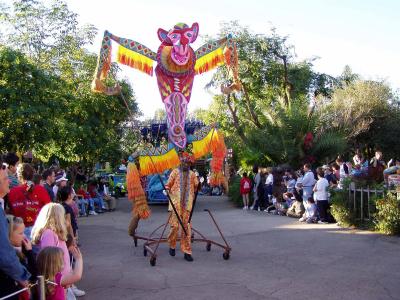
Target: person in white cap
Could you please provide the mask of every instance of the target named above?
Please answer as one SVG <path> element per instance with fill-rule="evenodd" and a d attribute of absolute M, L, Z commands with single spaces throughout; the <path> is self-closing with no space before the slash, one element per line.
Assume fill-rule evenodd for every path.
<path fill-rule="evenodd" d="M 55 185 L 53 187 L 53 192 L 55 196 L 56 202 L 58 199 L 57 194 L 59 189 L 66 186 L 68 181 L 68 180 L 65 176 L 65 174 L 60 174 L 62 175 L 57 175 L 56 178 Z"/>

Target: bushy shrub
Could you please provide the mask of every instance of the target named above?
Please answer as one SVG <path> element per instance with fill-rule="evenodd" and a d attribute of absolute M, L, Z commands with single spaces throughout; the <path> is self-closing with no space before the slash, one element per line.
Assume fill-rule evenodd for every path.
<path fill-rule="evenodd" d="M 240 183 L 241 177 L 237 175 L 236 175 L 230 179 L 229 186 L 229 190 L 228 194 L 231 201 L 232 201 L 238 206 L 242 206 L 242 198 L 240 194 Z"/>
<path fill-rule="evenodd" d="M 348 227 L 352 225 L 354 225 L 355 222 L 354 215 L 348 201 L 348 195 L 346 190 L 336 190 L 331 192 L 331 213 L 335 219 L 341 226 Z"/>
<path fill-rule="evenodd" d="M 400 202 L 393 193 L 388 193 L 386 198 L 376 200 L 375 202 L 377 211 L 375 214 L 375 229 L 383 233 L 393 235 L 400 234 Z"/>

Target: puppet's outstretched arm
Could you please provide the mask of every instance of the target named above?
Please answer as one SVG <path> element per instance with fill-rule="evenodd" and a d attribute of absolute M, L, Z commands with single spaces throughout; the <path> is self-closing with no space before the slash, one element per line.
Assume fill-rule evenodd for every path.
<path fill-rule="evenodd" d="M 141 71 L 151 76 L 153 75 L 153 63 L 156 59 L 156 53 L 151 50 L 147 47 L 135 41 L 128 39 L 116 36 L 107 31 L 105 31 L 103 38 L 98 60 L 97 68 L 96 68 L 94 80 L 92 84 L 92 91 L 101 92 L 108 94 L 116 94 L 120 92 L 119 87 L 109 88 L 106 87 L 103 82 L 107 78 L 111 65 L 111 59 L 112 45 L 111 41 L 114 41 L 119 44 L 117 56 L 117 62 L 124 64 Z"/>
<path fill-rule="evenodd" d="M 228 87 L 222 87 L 222 92 L 226 93 L 230 93 L 234 90 L 241 90 L 241 85 L 238 76 L 238 57 L 237 53 L 236 44 L 231 35 L 230 35 L 225 38 L 215 41 L 210 41 L 203 45 L 195 51 L 196 59 L 195 70 L 196 74 L 200 74 L 211 70 L 217 67 L 226 64 L 231 77 L 232 75 L 233 83 Z"/>

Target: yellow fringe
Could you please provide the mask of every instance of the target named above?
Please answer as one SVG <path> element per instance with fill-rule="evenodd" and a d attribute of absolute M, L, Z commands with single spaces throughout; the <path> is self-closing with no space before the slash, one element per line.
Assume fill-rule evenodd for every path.
<path fill-rule="evenodd" d="M 201 140 L 195 141 L 193 143 L 193 154 L 196 160 L 207 154 L 211 152 L 211 153 L 225 146 L 224 141 L 223 135 L 216 130 L 218 129 L 213 128 L 207 135 L 206 137 Z"/>
<path fill-rule="evenodd" d="M 153 75 L 153 60 L 143 55 L 126 48 L 120 45 L 118 50 L 117 57 L 117 61 L 122 64 L 124 64 L 143 72 L 151 76 Z"/>
<path fill-rule="evenodd" d="M 224 64 L 225 59 L 222 47 L 217 49 L 196 60 L 195 69 L 196 74 L 200 74 L 206 72 Z"/>
<path fill-rule="evenodd" d="M 151 174 L 160 173 L 164 172 L 165 170 L 177 167 L 180 163 L 178 155 L 175 149 L 171 149 L 171 150 L 163 155 L 153 156 L 140 156 L 139 158 L 140 168 L 140 172 L 141 176 L 146 176 Z"/>
<path fill-rule="evenodd" d="M 149 217 L 151 212 L 150 211 L 144 191 L 140 181 L 140 176 L 135 164 L 133 163 L 129 163 L 127 173 L 127 181 L 128 199 L 133 201 L 134 205 L 133 209 L 135 214 L 139 215 L 141 219 L 145 219 Z"/>

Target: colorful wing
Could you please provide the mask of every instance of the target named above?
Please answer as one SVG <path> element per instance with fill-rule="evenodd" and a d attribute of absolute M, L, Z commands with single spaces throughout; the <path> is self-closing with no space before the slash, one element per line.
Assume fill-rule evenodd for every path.
<path fill-rule="evenodd" d="M 236 48 L 234 41 L 231 36 L 225 38 L 217 41 L 211 41 L 207 43 L 202 46 L 195 52 L 196 58 L 195 70 L 196 74 L 200 74 L 211 70 L 215 68 L 224 64 L 230 66 L 237 65 L 237 61 Z"/>
<path fill-rule="evenodd" d="M 153 75 L 153 64 L 156 59 L 157 54 L 144 45 L 132 40 L 116 36 L 107 31 L 105 31 L 99 56 L 94 80 L 92 86 L 92 90 L 98 92 L 103 92 L 109 94 L 114 94 L 120 92 L 115 88 L 107 89 L 102 81 L 107 78 L 111 65 L 112 40 L 119 44 L 119 47 L 117 55 L 117 61 L 122 64 L 124 64 L 143 72 L 151 76 Z"/>

